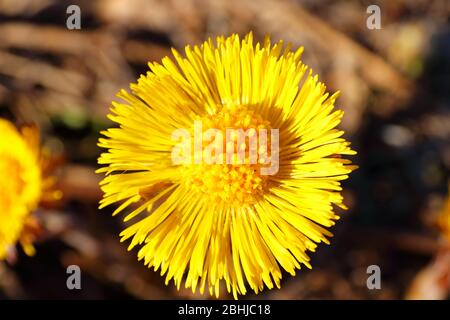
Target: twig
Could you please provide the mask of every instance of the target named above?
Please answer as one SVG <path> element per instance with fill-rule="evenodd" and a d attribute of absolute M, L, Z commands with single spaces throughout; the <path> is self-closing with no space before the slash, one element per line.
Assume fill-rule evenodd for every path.
<path fill-rule="evenodd" d="M 99 186 L 101 176 L 95 174 L 95 168 L 84 166 L 74 165 L 70 165 L 65 167 L 61 176 L 59 179 L 59 187 L 62 191 L 65 199 L 80 199 L 84 201 L 98 201 L 103 196 Z"/>

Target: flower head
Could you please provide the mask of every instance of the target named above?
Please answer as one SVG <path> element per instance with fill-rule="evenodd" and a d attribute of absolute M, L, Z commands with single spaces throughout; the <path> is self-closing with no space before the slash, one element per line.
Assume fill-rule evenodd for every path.
<path fill-rule="evenodd" d="M 39 228 L 38 222 L 31 213 L 36 209 L 40 201 L 53 199 L 60 196 L 59 192 L 52 189 L 54 179 L 43 176 L 43 168 L 46 163 L 45 157 L 41 154 L 39 146 L 39 135 L 36 127 L 32 126 L 23 127 L 20 133 L 9 121 L 0 118 L 0 174 L 2 178 L 0 182 L 0 260 L 4 259 L 17 242 L 21 243 L 26 254 L 33 255 L 35 251 L 32 243 Z"/>
<path fill-rule="evenodd" d="M 342 136 L 344 132 L 336 129 L 343 115 L 343 111 L 334 111 L 334 103 L 338 93 L 329 96 L 325 87 L 300 60 L 303 47 L 293 52 L 281 42 L 272 45 L 268 37 L 263 44 L 253 42 L 252 33 L 241 39 L 236 34 L 226 38 L 218 37 L 215 44 L 211 38 L 200 46 L 185 47 L 185 57 L 173 50 L 175 62 L 168 57 L 162 58 L 162 64 L 149 63 L 150 71 L 131 86 L 131 94 L 123 90 L 117 95 L 125 102 L 114 102 L 109 117 L 120 126 L 104 131 L 98 145 L 108 150 L 98 159 L 106 176 L 101 184 L 104 195 L 99 208 L 115 203 L 121 203 L 113 215 L 131 207 L 123 221 L 136 220 L 121 233 L 122 240 L 131 239 L 129 250 L 139 244 L 138 259 L 166 276 L 166 283 L 173 279 L 176 286 L 209 291 L 218 297 L 221 283 L 236 297 L 247 292 L 248 285 L 256 294 L 265 287 L 279 287 L 283 269 L 293 275 L 303 265 L 311 268 L 307 251 L 314 251 L 320 242 L 330 243 L 327 238 L 333 235 L 325 228 L 333 226 L 338 217 L 334 212 L 333 205 L 344 208 L 340 184 L 355 167 L 340 156 L 356 154 Z"/>

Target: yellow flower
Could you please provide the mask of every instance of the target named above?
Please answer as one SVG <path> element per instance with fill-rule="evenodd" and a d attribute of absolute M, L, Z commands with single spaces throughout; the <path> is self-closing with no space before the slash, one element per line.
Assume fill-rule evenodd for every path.
<path fill-rule="evenodd" d="M 449 182 L 448 189 L 449 194 L 448 194 L 446 199 L 442 210 L 438 217 L 438 225 L 440 228 L 445 238 L 450 242 L 450 184 Z"/>
<path fill-rule="evenodd" d="M 317 244 L 333 235 L 325 228 L 333 226 L 339 217 L 333 212 L 333 204 L 345 209 L 340 184 L 355 167 L 340 155 L 355 155 L 337 127 L 344 113 L 333 109 L 337 94 L 327 95 L 326 88 L 299 59 L 304 48 L 292 51 L 281 42 L 272 45 L 267 37 L 263 44 L 254 44 L 251 32 L 242 41 L 237 34 L 227 38 L 217 37 L 216 44 L 210 39 L 199 46 L 185 48 L 185 57 L 173 50 L 176 63 L 166 56 L 161 63 L 149 63 L 150 71 L 131 86 L 132 94 L 122 90 L 118 95 L 125 103 L 113 102 L 109 118 L 121 126 L 101 133 L 107 137 L 99 139 L 99 146 L 109 150 L 98 159 L 106 176 L 101 184 L 104 195 L 99 208 L 118 202 L 122 203 L 112 215 L 133 206 L 123 221 L 140 218 L 121 233 L 122 241 L 132 238 L 129 250 L 139 244 L 138 259 L 166 276 L 166 283 L 173 279 L 178 289 L 183 281 L 186 288 L 203 293 L 206 288 L 218 298 L 221 282 L 236 299 L 238 294 L 246 294 L 248 285 L 256 294 L 264 288 L 279 287 L 283 269 L 293 275 L 302 264 L 311 268 L 307 251 L 315 251 Z M 239 157 L 238 150 L 245 152 L 243 157 Z M 244 132 L 244 141 L 239 132 Z"/>
<path fill-rule="evenodd" d="M 0 174 L 2 178 L 0 182 L 0 260 L 5 259 L 9 251 L 14 249 L 15 243 L 20 242 L 26 254 L 32 255 L 36 252 L 32 243 L 39 228 L 38 222 L 30 213 L 37 208 L 40 200 L 49 200 L 60 196 L 59 192 L 52 191 L 53 179 L 44 177 L 42 168 L 45 164 L 46 158 L 41 156 L 39 145 L 39 135 L 35 126 L 25 126 L 20 133 L 9 121 L 0 118 Z"/>

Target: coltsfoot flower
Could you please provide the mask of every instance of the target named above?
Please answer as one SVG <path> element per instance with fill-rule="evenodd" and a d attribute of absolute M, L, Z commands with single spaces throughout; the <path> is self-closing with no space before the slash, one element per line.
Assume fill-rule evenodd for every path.
<path fill-rule="evenodd" d="M 36 235 L 39 231 L 40 227 L 39 223 L 32 213 L 41 201 L 53 201 L 61 196 L 60 192 L 54 189 L 54 178 L 46 176 L 45 172 L 48 164 L 49 157 L 42 153 L 39 144 L 39 134 L 36 126 L 25 126 L 19 132 L 13 124 L 6 120 L 0 118 L 0 177 L 0 186 L 0 260 L 5 259 L 9 253 L 15 250 L 15 246 L 19 242 L 27 255 L 34 255 L 35 251 L 33 244 Z"/>
<path fill-rule="evenodd" d="M 206 41 L 200 46 L 186 46 L 184 56 L 172 49 L 175 61 L 166 56 L 161 63 L 149 63 L 150 71 L 131 86 L 131 94 L 123 89 L 118 95 L 124 102 L 113 102 L 109 118 L 120 126 L 101 132 L 106 138 L 99 139 L 99 146 L 108 150 L 98 158 L 102 168 L 97 171 L 106 175 L 101 184 L 104 195 L 99 208 L 120 202 L 113 215 L 126 211 L 124 222 L 133 221 L 121 234 L 121 241 L 130 240 L 129 250 L 139 245 L 138 259 L 166 276 L 166 284 L 172 279 L 179 289 L 183 282 L 185 287 L 219 296 L 221 283 L 235 297 L 245 294 L 249 287 L 256 293 L 266 288 L 279 287 L 283 269 L 292 275 L 303 265 L 311 269 L 307 251 L 315 251 L 319 242 L 329 243 L 329 229 L 339 217 L 334 211 L 334 206 L 344 207 L 340 184 L 356 166 L 341 156 L 356 154 L 337 128 L 344 113 L 333 108 L 338 94 L 329 95 L 324 84 L 300 60 L 303 48 L 292 51 L 290 45 L 284 46 L 282 41 L 272 45 L 268 37 L 263 43 L 254 44 L 251 32 L 242 41 L 238 35 Z"/>
<path fill-rule="evenodd" d="M 438 226 L 439 226 L 443 236 L 450 242 L 450 182 L 448 185 L 448 194 L 445 200 L 444 205 L 442 210 L 438 216 Z"/>

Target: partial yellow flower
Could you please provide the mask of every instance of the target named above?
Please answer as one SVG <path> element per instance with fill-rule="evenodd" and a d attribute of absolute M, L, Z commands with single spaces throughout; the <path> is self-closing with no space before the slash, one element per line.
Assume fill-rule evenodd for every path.
<path fill-rule="evenodd" d="M 32 215 L 32 211 L 36 209 L 41 200 L 48 200 L 60 197 L 60 193 L 52 188 L 54 182 L 52 178 L 46 178 L 43 174 L 43 168 L 46 164 L 46 157 L 42 156 L 39 145 L 39 136 L 37 128 L 33 126 L 23 127 L 20 133 L 8 120 L 0 119 L 0 174 L 2 178 L 0 184 L 0 260 L 4 259 L 10 251 L 14 250 L 16 243 L 20 242 L 26 254 L 32 255 L 36 252 L 32 243 L 39 228 L 38 222 Z"/>
<path fill-rule="evenodd" d="M 334 211 L 334 205 L 344 208 L 340 184 L 356 166 L 340 156 L 356 154 L 337 128 L 344 113 L 333 109 L 338 94 L 328 95 L 325 87 L 300 60 L 303 47 L 293 51 L 281 41 L 273 45 L 268 37 L 262 44 L 254 44 L 251 32 L 242 41 L 237 34 L 226 38 L 209 39 L 200 46 L 185 47 L 185 57 L 173 49 L 176 63 L 168 57 L 163 58 L 162 64 L 149 63 L 150 71 L 131 86 L 131 93 L 122 90 L 118 95 L 125 103 L 113 102 L 109 118 L 120 126 L 101 133 L 107 137 L 99 139 L 99 146 L 109 149 L 98 158 L 106 177 L 100 184 L 104 194 L 99 208 L 121 202 L 114 215 L 132 206 L 123 221 L 137 220 L 121 233 L 122 240 L 131 239 L 129 249 L 139 245 L 138 259 L 166 276 L 166 283 L 173 279 L 178 289 L 183 282 L 185 287 L 219 296 L 221 283 L 236 299 L 238 294 L 246 294 L 248 286 L 256 293 L 266 288 L 279 287 L 283 269 L 293 275 L 302 264 L 311 268 L 307 251 L 314 251 L 320 242 L 330 243 L 327 238 L 333 235 L 327 230 L 339 218 Z M 242 141 L 237 133 L 239 129 L 247 134 Z M 174 154 L 184 160 L 174 162 Z M 243 151 L 246 157 L 240 158 L 238 151 Z M 252 161 L 253 151 L 258 161 Z"/>
<path fill-rule="evenodd" d="M 449 182 L 448 189 L 448 194 L 444 204 L 444 206 L 441 212 L 438 217 L 438 224 L 445 238 L 450 242 L 450 184 Z"/>

